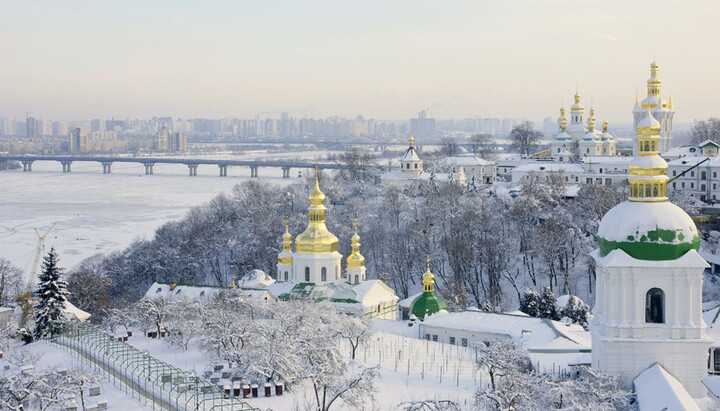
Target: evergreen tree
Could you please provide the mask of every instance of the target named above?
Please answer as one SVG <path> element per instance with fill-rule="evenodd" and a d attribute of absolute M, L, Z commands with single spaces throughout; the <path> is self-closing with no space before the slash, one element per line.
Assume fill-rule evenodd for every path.
<path fill-rule="evenodd" d="M 587 318 L 589 314 L 589 307 L 583 302 L 575 297 L 571 295 L 568 300 L 567 305 L 562 309 L 561 313 L 561 317 L 569 319 L 572 323 L 580 325 L 587 329 Z"/>
<path fill-rule="evenodd" d="M 555 296 L 551 288 L 546 286 L 540 299 L 539 306 L 539 317 L 546 318 L 553 320 L 559 320 L 559 315 L 557 311 L 557 301 Z"/>
<path fill-rule="evenodd" d="M 63 312 L 67 298 L 67 282 L 59 279 L 64 270 L 58 266 L 58 256 L 53 247 L 44 259 L 38 285 L 36 290 L 36 294 L 38 301 L 35 307 L 35 331 L 34 333 L 35 339 L 39 339 L 51 332 L 50 325 L 51 321 L 61 320 L 63 316 Z"/>
<path fill-rule="evenodd" d="M 521 311 L 533 317 L 539 317 L 540 298 L 539 294 L 533 290 L 528 289 L 524 294 L 520 302 L 520 311 Z"/>

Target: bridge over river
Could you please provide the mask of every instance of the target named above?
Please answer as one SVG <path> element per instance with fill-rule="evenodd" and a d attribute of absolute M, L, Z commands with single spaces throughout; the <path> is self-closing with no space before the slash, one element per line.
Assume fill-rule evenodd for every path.
<path fill-rule="evenodd" d="M 57 156 L 53 155 L 45 156 L 17 156 L 8 155 L 0 157 L 0 162 L 15 161 L 22 163 L 23 172 L 31 172 L 33 161 L 58 161 L 62 166 L 62 172 L 70 173 L 73 162 L 95 162 L 100 163 L 104 174 L 111 173 L 113 163 L 137 163 L 145 165 L 145 174 L 150 175 L 154 173 L 154 165 L 159 164 L 183 164 L 187 166 L 190 176 L 197 176 L 197 165 L 218 165 L 220 177 L 227 176 L 228 166 L 250 167 L 250 177 L 258 177 L 258 171 L 260 167 L 266 167 L 281 168 L 283 172 L 283 178 L 290 178 L 290 169 L 310 169 L 316 166 L 320 169 L 347 169 L 348 165 L 332 163 L 308 163 L 295 161 L 275 160 L 266 161 L 258 160 L 197 159 L 191 158 L 156 157 L 96 156 Z"/>

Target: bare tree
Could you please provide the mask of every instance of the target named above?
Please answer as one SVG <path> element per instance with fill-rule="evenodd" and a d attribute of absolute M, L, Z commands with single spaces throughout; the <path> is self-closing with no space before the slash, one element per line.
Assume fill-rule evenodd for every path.
<path fill-rule="evenodd" d="M 460 147 L 455 139 L 451 137 L 443 138 L 441 142 L 442 146 L 441 150 L 444 155 L 449 157 L 457 155 L 460 151 Z"/>
<path fill-rule="evenodd" d="M 691 144 L 697 145 L 706 140 L 710 140 L 720 144 L 720 119 L 712 117 L 706 120 L 697 120 L 694 122 L 692 127 L 688 132 Z"/>
<path fill-rule="evenodd" d="M 497 150 L 497 147 L 494 142 L 490 134 L 485 133 L 473 134 L 470 139 L 470 143 L 472 150 L 474 154 L 483 158 L 488 159 L 493 158 Z"/>
<path fill-rule="evenodd" d="M 8 304 L 13 296 L 21 292 L 23 287 L 23 278 L 22 271 L 11 263 L 10 261 L 4 258 L 0 258 L 0 305 L 4 305 Z"/>
<path fill-rule="evenodd" d="M 537 145 L 542 136 L 541 132 L 535 130 L 531 121 L 525 121 L 513 127 L 510 134 L 512 142 L 511 148 L 520 154 L 529 155 Z"/>

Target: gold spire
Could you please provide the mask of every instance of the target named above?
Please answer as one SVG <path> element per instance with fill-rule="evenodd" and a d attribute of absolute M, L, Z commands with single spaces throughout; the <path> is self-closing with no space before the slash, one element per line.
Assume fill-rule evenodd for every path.
<path fill-rule="evenodd" d="M 324 204 L 326 197 L 319 187 L 318 167 L 316 165 L 315 170 L 315 185 L 314 190 L 309 196 L 310 207 L 308 208 L 309 216 L 309 220 L 308 225 L 305 231 L 296 237 L 296 253 L 310 253 L 312 254 L 337 252 L 338 246 L 338 241 L 337 237 L 328 231 L 325 222 L 325 212 L 326 208 Z"/>
<path fill-rule="evenodd" d="M 604 121 L 602 123 L 602 129 L 603 133 L 607 133 L 608 129 L 608 123 L 606 119 L 604 119 Z"/>
<path fill-rule="evenodd" d="M 292 236 L 289 232 L 289 220 L 286 216 L 285 222 L 286 230 L 284 234 L 283 233 L 283 238 L 284 250 L 287 251 L 291 251 L 290 246 L 291 248 L 291 242 Z"/>
<path fill-rule="evenodd" d="M 278 259 L 279 264 L 289 265 L 293 265 L 293 256 L 291 247 L 292 243 L 292 236 L 289 232 L 289 220 L 286 216 L 285 220 L 285 224 L 286 230 L 282 237 L 283 241 L 283 251 L 279 254 Z"/>
<path fill-rule="evenodd" d="M 433 274 L 430 270 L 430 263 L 431 261 L 429 256 L 427 256 L 426 259 L 427 268 L 422 280 L 423 284 L 423 292 L 434 292 L 434 283 L 435 283 Z"/>
<path fill-rule="evenodd" d="M 354 230 L 354 234 L 351 238 L 351 247 L 352 251 L 350 256 L 348 256 L 347 261 L 347 268 L 350 269 L 356 268 L 360 268 L 365 266 L 365 258 L 360 253 L 360 237 L 358 234 L 357 229 L 358 225 L 357 221 L 353 221 Z"/>
<path fill-rule="evenodd" d="M 651 75 L 647 82 L 647 99 L 645 99 L 646 103 L 643 104 L 643 108 L 647 108 L 647 105 L 654 109 L 657 105 L 659 101 L 660 105 L 662 103 L 659 97 L 660 90 L 661 86 L 661 82 L 658 78 L 658 71 L 659 67 L 654 59 L 650 66 Z M 650 99 L 650 97 L 658 97 L 657 103 Z"/>
<path fill-rule="evenodd" d="M 672 90 L 670 93 L 669 99 L 667 104 L 667 108 L 672 110 L 674 107 L 672 95 Z"/>
<path fill-rule="evenodd" d="M 236 276 L 232 276 L 232 283 L 230 287 L 231 288 L 235 289 L 239 287 L 235 284 L 235 282 Z"/>
<path fill-rule="evenodd" d="M 414 137 L 411 136 L 409 139 L 409 148 L 413 148 L 415 147 L 414 142 Z"/>
<path fill-rule="evenodd" d="M 667 162 L 659 156 L 660 124 L 652 115 L 650 105 L 647 106 L 647 115 L 638 123 L 637 132 L 638 156 L 629 164 L 629 200 L 635 202 L 660 202 L 667 201 L 666 192 L 667 180 Z"/>

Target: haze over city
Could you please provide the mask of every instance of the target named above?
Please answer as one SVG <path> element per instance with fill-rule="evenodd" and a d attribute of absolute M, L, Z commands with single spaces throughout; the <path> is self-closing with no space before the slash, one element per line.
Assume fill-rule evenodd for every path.
<path fill-rule="evenodd" d="M 716 24 L 720 10 L 708 1 L 646 3 L 611 1 L 601 3 L 516 1 L 500 2 L 384 2 L 342 3 L 326 1 L 298 2 L 181 2 L 148 4 L 140 1 L 104 2 L 3 1 L 0 23 L 0 49 L 5 57 L 0 69 L 1 115 L 10 116 L 30 115 L 56 119 L 169 116 L 178 117 L 253 117 L 258 114 L 288 112 L 293 116 L 363 116 L 384 119 L 405 119 L 428 107 L 435 118 L 456 118 L 484 116 L 542 118 L 555 115 L 562 99 L 569 106 L 577 83 L 588 107 L 592 98 L 599 113 L 614 122 L 629 121 L 636 90 L 643 96 L 650 63 L 656 55 L 665 92 L 672 90 L 678 112 L 675 120 L 681 122 L 713 116 L 713 100 L 720 90 L 714 78 L 719 61 L 713 49 L 720 30 Z M 683 19 L 670 19 L 674 12 L 682 13 Z"/>

